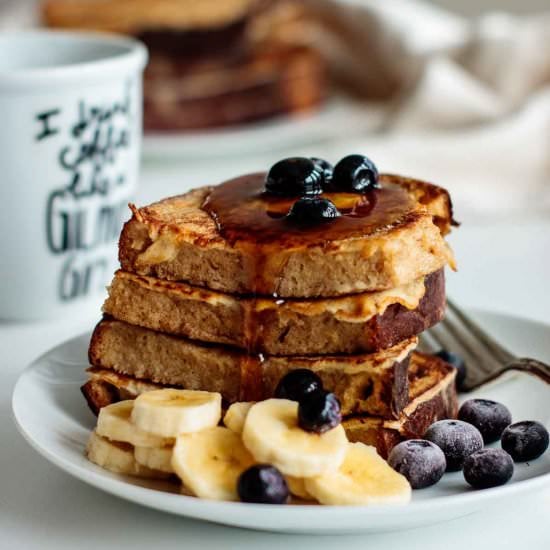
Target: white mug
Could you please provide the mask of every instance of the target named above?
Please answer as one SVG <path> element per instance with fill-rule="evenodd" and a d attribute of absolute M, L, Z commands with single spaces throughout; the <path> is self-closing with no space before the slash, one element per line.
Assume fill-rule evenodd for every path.
<path fill-rule="evenodd" d="M 91 300 L 97 301 L 117 266 L 117 240 L 137 183 L 142 127 L 142 74 L 148 54 L 142 44 L 132 39 L 98 34 L 38 31 L 0 34 L 0 319 L 33 319 L 58 316 Z"/>

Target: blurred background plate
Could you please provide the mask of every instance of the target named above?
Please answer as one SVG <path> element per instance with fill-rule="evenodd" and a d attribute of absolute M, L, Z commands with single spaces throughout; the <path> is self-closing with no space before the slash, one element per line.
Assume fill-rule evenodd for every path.
<path fill-rule="evenodd" d="M 185 157 L 200 158 L 266 153 L 278 150 L 285 150 L 329 141 L 341 138 L 349 138 L 375 128 L 380 124 L 384 112 L 384 108 L 369 105 L 343 97 L 331 99 L 316 112 L 289 116 L 281 116 L 261 122 L 219 129 L 178 133 L 149 133 L 145 135 L 143 145 L 143 154 L 146 159 L 173 158 L 180 160 Z"/>

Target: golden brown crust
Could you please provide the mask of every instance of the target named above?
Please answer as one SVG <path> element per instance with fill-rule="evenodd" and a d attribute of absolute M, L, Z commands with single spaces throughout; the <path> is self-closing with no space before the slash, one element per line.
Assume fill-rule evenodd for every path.
<path fill-rule="evenodd" d="M 95 30 L 135 34 L 145 29 L 175 29 L 182 30 L 189 29 L 214 28 L 227 25 L 246 16 L 259 2 L 254 0 L 192 0 L 124 0 L 47 0 L 42 4 L 42 18 L 47 25 L 53 27 Z"/>
<path fill-rule="evenodd" d="M 98 415 L 100 409 L 120 400 L 120 394 L 116 386 L 99 379 L 90 379 L 80 388 L 82 393 L 86 400 L 90 408 L 95 415 Z"/>
<path fill-rule="evenodd" d="M 422 437 L 429 426 L 435 421 L 448 418 L 456 418 L 458 406 L 455 384 L 456 371 L 452 367 L 436 357 L 414 352 L 411 361 L 411 366 L 409 374 L 409 385 L 410 403 L 402 412 L 399 420 L 384 420 L 371 417 L 357 416 L 345 419 L 343 424 L 350 441 L 359 441 L 369 445 L 375 445 L 379 453 L 386 459 L 393 447 L 403 440 Z"/>
<path fill-rule="evenodd" d="M 254 267 L 258 255 L 266 258 L 262 280 L 261 294 L 292 298 L 325 297 L 393 288 L 427 275 L 453 262 L 452 254 L 439 229 L 433 222 L 433 214 L 442 219 L 437 222 L 445 233 L 453 220 L 447 191 L 424 182 L 403 178 L 403 185 L 418 202 L 411 213 L 389 229 L 383 228 L 362 238 L 344 239 L 317 246 L 266 248 L 260 244 L 248 247 L 236 247 L 222 237 L 215 222 L 201 207 L 211 188 L 206 187 L 141 208 L 123 228 L 119 245 L 119 256 L 123 270 L 162 279 L 187 281 L 191 284 L 229 293 L 244 294 L 254 293 L 258 285 L 258 275 Z M 396 176 L 383 176 L 381 181 L 398 181 Z"/>
<path fill-rule="evenodd" d="M 104 320 L 98 324 L 92 337 L 89 352 L 90 363 L 96 367 L 157 384 L 180 386 L 189 389 L 198 389 L 220 392 L 226 402 L 261 400 L 272 396 L 280 379 L 291 370 L 298 368 L 307 368 L 316 372 L 321 378 L 325 387 L 338 395 L 345 414 L 362 413 L 374 414 L 390 418 L 395 417 L 407 403 L 407 358 L 416 345 L 416 339 L 409 339 L 387 350 L 373 354 L 340 356 L 290 357 L 251 356 L 222 346 L 209 346 L 181 338 L 167 335 L 113 320 Z"/>
<path fill-rule="evenodd" d="M 459 224 L 454 218 L 452 201 L 450 195 L 447 190 L 441 187 L 419 180 L 394 174 L 385 174 L 384 176 L 387 182 L 391 183 L 395 183 L 407 188 L 410 194 L 412 194 L 420 204 L 426 206 L 433 217 L 434 221 L 444 236 L 451 232 L 451 226 L 458 226 Z"/>

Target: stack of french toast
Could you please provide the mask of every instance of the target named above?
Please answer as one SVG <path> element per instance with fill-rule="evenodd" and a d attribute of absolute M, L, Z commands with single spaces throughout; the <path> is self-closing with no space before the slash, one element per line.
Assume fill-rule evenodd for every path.
<path fill-rule="evenodd" d="M 293 0 L 43 0 L 43 23 L 54 28 L 118 32 L 139 38 L 149 49 L 150 59 L 144 75 L 144 125 L 146 130 L 157 132 L 198 130 L 260 121 L 274 116 L 300 113 L 317 108 L 328 94 L 327 68 L 319 52 L 307 43 L 309 16 L 302 3 Z"/>
<path fill-rule="evenodd" d="M 238 401 L 259 401 L 274 396 L 281 378 L 299 368 L 316 372 L 326 389 L 337 394 L 348 439 L 375 446 L 383 457 L 402 439 L 420 437 L 433 421 L 456 416 L 455 369 L 437 357 L 416 352 L 419 334 L 443 319 L 445 308 L 445 266 L 455 267 L 452 253 L 444 238 L 453 224 L 451 200 L 446 190 L 428 183 L 394 175 L 379 174 L 373 162 L 361 155 L 349 155 L 333 166 L 323 160 L 297 157 L 279 161 L 267 172 L 241 176 L 216 186 L 202 187 L 139 209 L 131 205 L 133 215 L 123 228 L 119 244 L 120 270 L 115 273 L 103 311 L 105 315 L 94 330 L 89 349 L 89 379 L 82 389 L 91 408 L 97 412 L 101 407 L 162 386 L 220 392 L 225 406 Z"/>

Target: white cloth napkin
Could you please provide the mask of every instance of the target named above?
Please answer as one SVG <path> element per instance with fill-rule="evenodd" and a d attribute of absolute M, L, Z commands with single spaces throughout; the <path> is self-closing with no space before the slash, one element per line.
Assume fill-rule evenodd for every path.
<path fill-rule="evenodd" d="M 363 138 L 352 138 L 331 148 L 333 158 L 350 151 L 364 152 L 373 158 L 383 170 L 404 173 L 436 182 L 450 189 L 461 211 L 478 222 L 491 215 L 530 214 L 550 211 L 550 14 L 520 17 L 502 13 L 490 14 L 471 20 L 415 0 L 309 0 L 328 30 L 330 39 L 323 38 L 324 51 L 341 78 L 352 83 L 367 97 L 393 94 L 378 130 Z"/>

